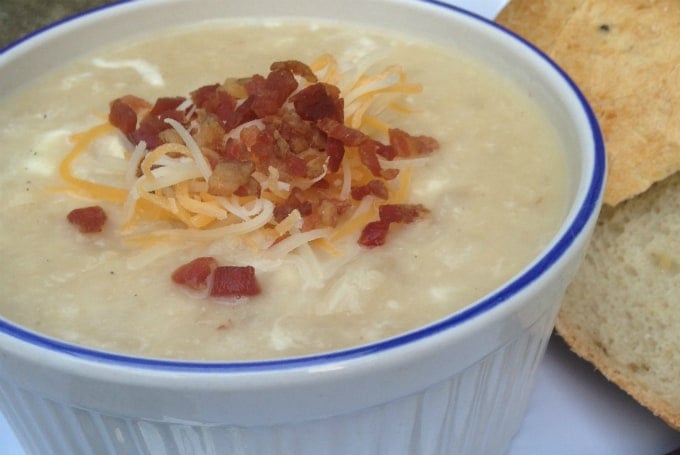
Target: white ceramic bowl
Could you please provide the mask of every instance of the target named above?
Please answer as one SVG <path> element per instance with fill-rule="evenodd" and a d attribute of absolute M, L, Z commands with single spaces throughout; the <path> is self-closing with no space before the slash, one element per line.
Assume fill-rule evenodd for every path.
<path fill-rule="evenodd" d="M 605 170 L 603 143 L 596 120 L 577 88 L 548 59 L 513 35 L 476 16 L 433 1 L 338 0 L 288 1 L 283 0 L 241 1 L 202 0 L 200 4 L 187 0 L 150 0 L 117 5 L 61 23 L 5 50 L 0 57 L 0 96 L 64 60 L 133 33 L 220 16 L 292 15 L 330 18 L 391 27 L 441 43 L 455 43 L 514 80 L 535 99 L 558 129 L 569 150 L 568 171 L 572 182 L 570 211 L 560 231 L 541 256 L 507 285 L 459 313 L 413 332 L 382 342 L 329 354 L 303 358 L 243 363 L 195 363 L 139 359 L 94 351 L 53 340 L 0 319 L 0 406 L 28 454 L 297 454 L 400 454 L 503 453 L 521 423 L 537 366 L 543 355 L 564 290 L 578 266 L 599 209 Z"/>

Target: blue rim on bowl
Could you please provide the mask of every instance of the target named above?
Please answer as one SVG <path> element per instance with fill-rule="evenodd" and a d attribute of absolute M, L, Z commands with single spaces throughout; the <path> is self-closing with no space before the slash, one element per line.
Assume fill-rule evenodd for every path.
<path fill-rule="evenodd" d="M 387 351 L 421 340 L 451 329 L 491 311 L 524 289 L 554 266 L 583 231 L 599 206 L 604 185 L 606 164 L 604 141 L 595 115 L 581 91 L 565 72 L 541 51 L 517 35 L 487 19 L 458 7 L 436 0 L 416 0 L 465 15 L 481 22 L 532 50 L 535 55 L 554 70 L 574 95 L 587 119 L 593 145 L 593 164 L 591 174 L 587 176 L 588 186 L 580 199 L 575 201 L 574 207 L 579 207 L 578 212 L 569 215 L 572 219 L 550 246 L 533 264 L 498 290 L 448 317 L 418 329 L 394 337 L 369 344 L 337 351 L 300 357 L 265 360 L 230 362 L 205 362 L 172 360 L 136 357 L 128 355 L 105 352 L 60 341 L 33 332 L 0 318 L 0 331 L 26 343 L 83 359 L 92 361 L 146 369 L 193 372 L 250 372 L 284 370 L 296 368 L 320 366 Z M 48 31 L 87 15 L 124 3 L 133 2 L 135 0 L 123 0 L 113 4 L 101 6 L 70 17 L 36 31 L 0 50 L 0 55 L 7 51 Z"/>

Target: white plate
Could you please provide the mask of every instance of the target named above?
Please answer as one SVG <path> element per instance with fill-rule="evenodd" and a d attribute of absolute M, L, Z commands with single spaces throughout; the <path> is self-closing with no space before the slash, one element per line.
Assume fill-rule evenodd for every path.
<path fill-rule="evenodd" d="M 664 455 L 680 447 L 680 433 L 673 430 L 596 372 L 591 365 L 579 359 L 557 338 L 553 338 L 549 344 L 546 356 L 539 369 L 536 384 L 525 420 L 507 455 L 547 454 L 558 455 Z M 468 9 L 488 18 L 493 18 L 507 2 L 502 0 L 449 0 L 448 2 Z M 0 446 L 2 455 L 26 455 L 8 424 L 0 412 Z"/>

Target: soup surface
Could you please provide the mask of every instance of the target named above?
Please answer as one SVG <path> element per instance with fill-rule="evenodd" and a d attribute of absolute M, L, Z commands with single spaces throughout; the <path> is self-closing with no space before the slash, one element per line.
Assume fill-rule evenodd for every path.
<path fill-rule="evenodd" d="M 237 24 L 215 21 L 125 43 L 72 63 L 4 98 L 0 104 L 0 133 L 4 164 L 0 173 L 0 252 L 0 313 L 6 318 L 31 329 L 67 341 L 99 349 L 152 357 L 203 360 L 242 360 L 304 355 L 349 347 L 393 336 L 445 317 L 484 296 L 522 270 L 553 237 L 565 214 L 566 179 L 563 153 L 556 134 L 525 94 L 468 56 L 403 36 L 330 23 Z M 406 92 L 398 101 L 402 107 L 375 114 L 389 126 L 437 139 L 440 147 L 429 155 L 392 166 L 409 169 L 408 185 L 398 177 L 394 181 L 409 187 L 404 202 L 423 205 L 429 213 L 412 223 L 391 226 L 385 245 L 368 248 L 357 243 L 361 228 L 310 242 L 288 252 L 254 245 L 253 237 L 239 235 L 201 236 L 184 227 L 180 233 L 137 242 L 129 233 L 129 208 L 124 204 L 85 196 L 64 183 L 60 167 L 77 140 L 73 135 L 106 121 L 110 101 L 130 93 L 152 101 L 159 97 L 183 95 L 203 85 L 223 82 L 226 78 L 268 73 L 271 62 L 292 59 L 310 63 L 329 53 L 343 65 L 370 62 L 365 71 L 377 73 L 389 65 L 401 65 L 409 80 L 422 86 L 422 92 Z M 199 296 L 169 278 L 178 267 L 198 257 L 214 257 L 219 263 L 254 267 L 260 289 L 259 295 L 228 299 Z M 126 165 L 134 148 L 114 129 L 98 136 L 89 149 L 70 164 L 75 177 L 125 188 Z M 101 233 L 81 234 L 66 218 L 71 209 L 99 204 L 109 217 Z M 176 221 L 160 221 L 139 227 L 146 234 L 177 227 Z M 378 198 L 369 194 L 367 206 L 373 208 Z"/>

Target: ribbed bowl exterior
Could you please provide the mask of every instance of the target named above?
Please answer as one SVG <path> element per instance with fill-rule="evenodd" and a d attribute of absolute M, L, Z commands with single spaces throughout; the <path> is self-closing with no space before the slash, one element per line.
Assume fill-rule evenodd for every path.
<path fill-rule="evenodd" d="M 7 419 L 29 455 L 104 454 L 193 455 L 227 454 L 232 455 L 342 455 L 440 455 L 477 453 L 490 454 L 503 453 L 521 423 L 528 401 L 536 370 L 544 352 L 554 321 L 554 308 L 541 317 L 522 335 L 450 379 L 436 384 L 418 393 L 381 405 L 350 414 L 302 423 L 272 427 L 245 427 L 195 424 L 187 422 L 141 420 L 130 416 L 108 415 L 55 402 L 22 389 L 21 385 L 0 381 L 0 400 Z"/>

